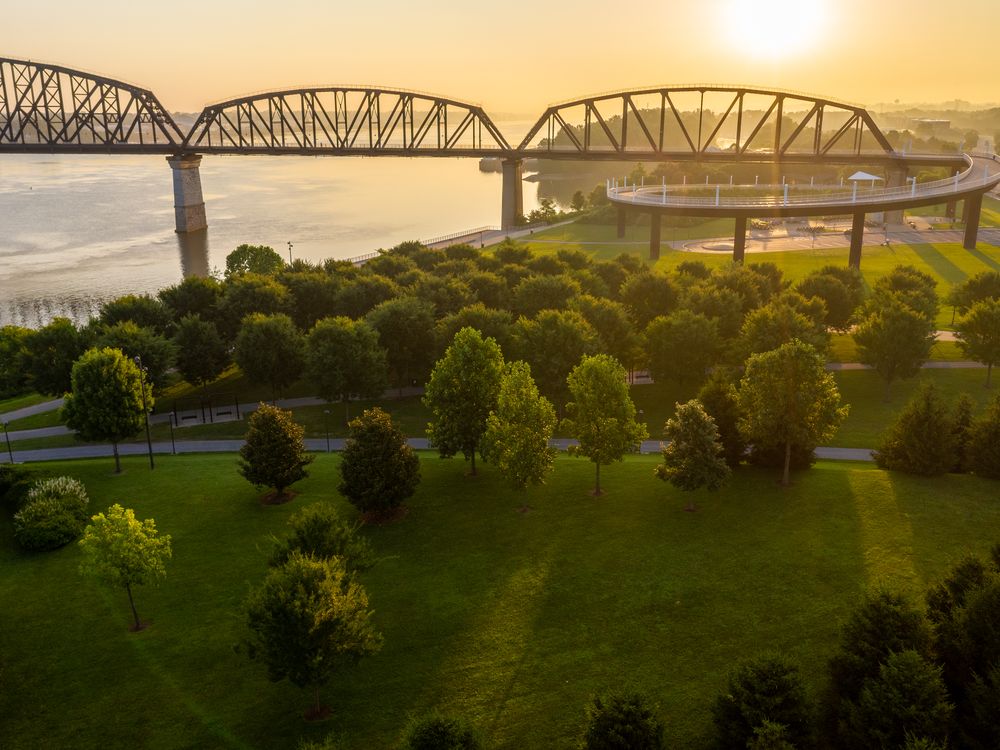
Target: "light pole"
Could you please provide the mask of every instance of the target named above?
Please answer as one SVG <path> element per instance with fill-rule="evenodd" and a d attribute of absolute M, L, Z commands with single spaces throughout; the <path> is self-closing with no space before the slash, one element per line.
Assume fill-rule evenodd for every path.
<path fill-rule="evenodd" d="M 326 450 L 329 454 L 330 450 L 329 422 L 330 410 L 325 408 L 323 412 L 324 416 L 324 425 L 326 440 Z"/>
<path fill-rule="evenodd" d="M 151 471 L 155 468 L 154 460 L 151 442 L 149 416 L 145 392 L 145 377 L 146 371 L 142 364 L 141 356 L 137 355 L 133 358 L 138 366 L 140 374 L 140 381 L 142 400 L 142 405 L 145 421 L 145 427 L 147 442 L 149 461 Z"/>
<path fill-rule="evenodd" d="M 289 265 L 291 265 L 293 261 L 292 260 L 292 253 L 293 243 L 290 241 L 287 242 L 289 257 Z"/>
<path fill-rule="evenodd" d="M 176 449 L 174 433 L 174 425 L 175 413 L 171 412 L 169 415 L 168 425 L 169 423 L 172 451 L 172 455 L 176 455 Z"/>
<path fill-rule="evenodd" d="M 3 420 L 2 424 L 6 440 L 9 458 L 11 464 L 15 464 L 8 430 L 8 422 Z"/>

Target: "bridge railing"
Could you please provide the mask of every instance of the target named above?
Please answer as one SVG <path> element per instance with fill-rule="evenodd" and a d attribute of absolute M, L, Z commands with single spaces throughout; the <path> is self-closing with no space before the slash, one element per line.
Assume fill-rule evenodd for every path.
<path fill-rule="evenodd" d="M 941 197 L 997 182 L 1000 176 L 984 167 L 983 177 L 975 176 L 976 167 L 971 156 L 967 160 L 969 168 L 953 177 L 925 183 L 914 182 L 906 186 L 873 189 L 856 186 L 850 190 L 829 192 L 818 195 L 793 194 L 791 189 L 816 192 L 829 186 L 755 186 L 759 188 L 783 187 L 783 194 L 776 196 L 752 196 L 730 197 L 722 195 L 724 189 L 753 188 L 746 185 L 707 185 L 669 186 L 664 184 L 656 186 L 619 185 L 616 181 L 608 181 L 606 189 L 607 197 L 613 201 L 645 205 L 662 205 L 704 207 L 737 207 L 746 208 L 814 205 L 819 206 L 834 205 L 874 204 L 911 197 Z M 704 189 L 715 188 L 715 196 L 684 196 L 677 193 L 693 189 Z M 981 157 L 1000 162 L 994 155 Z"/>

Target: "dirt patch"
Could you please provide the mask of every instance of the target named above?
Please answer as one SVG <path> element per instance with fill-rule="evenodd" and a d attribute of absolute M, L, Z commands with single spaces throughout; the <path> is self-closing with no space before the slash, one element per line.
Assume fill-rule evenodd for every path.
<path fill-rule="evenodd" d="M 361 517 L 362 524 L 382 526 L 391 524 L 401 520 L 407 516 L 409 512 L 409 508 L 405 505 L 401 505 L 396 508 L 385 511 L 374 511 L 362 514 Z"/>
<path fill-rule="evenodd" d="M 140 620 L 140 623 L 137 627 L 133 621 L 129 627 L 129 632 L 135 633 L 140 632 L 146 629 L 151 625 L 151 621 L 148 620 L 144 621 Z"/>
<path fill-rule="evenodd" d="M 291 490 L 286 490 L 280 494 L 276 491 L 272 491 L 267 493 L 261 497 L 260 502 L 263 505 L 281 505 L 289 502 L 295 498 L 299 493 Z"/>
<path fill-rule="evenodd" d="M 311 722 L 323 721 L 331 717 L 332 713 L 332 709 L 327 706 L 319 706 L 321 707 L 312 706 L 303 713 L 303 717 L 306 721 Z"/>

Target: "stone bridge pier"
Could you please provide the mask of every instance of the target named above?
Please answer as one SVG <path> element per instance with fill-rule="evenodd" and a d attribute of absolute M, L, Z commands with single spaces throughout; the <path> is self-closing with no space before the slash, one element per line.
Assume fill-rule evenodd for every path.
<path fill-rule="evenodd" d="M 523 162 L 519 159 L 503 159 L 502 164 L 502 198 L 501 229 L 506 231 L 514 229 L 518 226 L 518 220 L 523 214 L 523 193 L 522 172 Z"/>
<path fill-rule="evenodd" d="M 172 169 L 175 216 L 175 232 L 180 233 L 194 232 L 208 228 L 199 170 L 202 157 L 196 154 L 182 154 L 167 157 L 167 161 Z"/>

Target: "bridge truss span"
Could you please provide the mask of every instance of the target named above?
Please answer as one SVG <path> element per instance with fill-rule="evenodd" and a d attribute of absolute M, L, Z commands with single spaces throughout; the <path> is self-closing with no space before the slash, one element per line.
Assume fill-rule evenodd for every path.
<path fill-rule="evenodd" d="M 615 158 L 628 160 L 825 161 L 852 158 L 896 158 L 892 147 L 864 107 L 803 94 L 735 86 L 697 85 L 622 91 L 566 102 L 549 107 L 530 130 L 518 148 L 521 153 L 546 158 Z"/>
<path fill-rule="evenodd" d="M 171 153 L 178 150 L 185 137 L 152 92 L 126 83 L 57 66 L 0 57 L 0 152 L 49 152 L 53 151 Z"/>
<path fill-rule="evenodd" d="M 481 156 L 485 153 L 503 154 L 511 149 L 497 127 L 480 106 L 409 91 L 359 87 L 326 87 L 263 93 L 205 107 L 184 143 L 185 150 L 201 153 L 336 155 L 364 155 Z"/>

